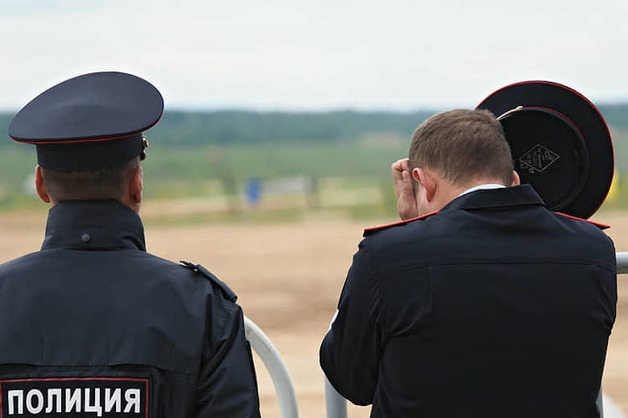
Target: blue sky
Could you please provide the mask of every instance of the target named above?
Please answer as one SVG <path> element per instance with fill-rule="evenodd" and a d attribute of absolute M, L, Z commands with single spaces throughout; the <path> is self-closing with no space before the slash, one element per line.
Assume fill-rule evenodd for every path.
<path fill-rule="evenodd" d="M 565 83 L 597 102 L 628 101 L 628 2 L 624 0 L 574 1 L 553 0 L 499 1 L 320 0 L 305 2 L 297 0 L 150 1 L 142 0 L 0 0 L 0 110 L 18 109 L 38 93 L 67 78 L 87 72 L 105 70 L 127 71 L 148 79 L 163 92 L 167 108 L 247 108 L 267 110 L 319 110 L 345 108 L 407 110 L 461 106 L 472 107 L 497 88 L 518 80 L 543 79 Z"/>

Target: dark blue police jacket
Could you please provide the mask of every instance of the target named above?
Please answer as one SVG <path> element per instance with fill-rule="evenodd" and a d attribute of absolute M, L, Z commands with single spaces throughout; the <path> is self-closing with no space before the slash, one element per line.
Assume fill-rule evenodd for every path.
<path fill-rule="evenodd" d="M 608 341 L 616 312 L 616 262 L 613 242 L 594 224 L 548 211 L 530 185 L 499 189 L 474 191 L 452 201 L 438 213 L 397 225 L 366 231 L 349 272 L 339 302 L 339 312 L 320 348 L 320 365 L 337 391 L 356 404 L 373 404 L 371 417 L 599 417 L 596 405 Z"/>
<path fill-rule="evenodd" d="M 245 339 L 242 312 L 227 287 L 196 270 L 161 259 L 146 253 L 142 223 L 136 213 L 116 201 L 60 203 L 50 210 L 45 240 L 41 251 L 20 258 L 0 266 L 0 380 L 2 417 L 242 417 L 259 417 L 259 408 L 256 380 L 249 346 Z"/>

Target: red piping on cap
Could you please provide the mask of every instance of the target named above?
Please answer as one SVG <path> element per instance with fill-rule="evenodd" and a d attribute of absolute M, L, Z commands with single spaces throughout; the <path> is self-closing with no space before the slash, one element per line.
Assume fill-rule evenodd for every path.
<path fill-rule="evenodd" d="M 390 227 L 398 225 L 402 225 L 413 221 L 423 219 L 438 213 L 440 211 L 435 211 L 430 213 L 413 218 L 380 226 L 379 226 L 367 228 L 364 230 L 365 233 L 370 232 L 368 233 L 373 232 Z"/>
<path fill-rule="evenodd" d="M 134 136 L 144 131 L 139 131 L 132 134 L 122 136 L 92 139 L 67 140 L 57 141 L 29 141 L 19 140 L 11 137 L 14 141 L 22 143 L 40 145 L 70 144 L 77 143 L 105 142 L 106 141 L 113 140 L 122 139 Z"/>
<path fill-rule="evenodd" d="M 539 81 L 527 81 L 510 84 L 495 91 L 489 95 L 483 100 L 480 103 L 476 108 L 479 108 L 488 98 L 501 91 L 508 88 L 519 85 L 530 84 L 545 84 L 554 86 L 562 88 L 571 92 L 577 95 L 592 107 L 596 111 L 603 123 L 610 137 L 611 137 L 610 132 L 604 118 L 603 117 L 600 112 L 595 105 L 584 96 L 580 93 L 564 85 L 558 83 L 538 80 Z"/>
<path fill-rule="evenodd" d="M 42 145 L 69 144 L 75 143 L 98 142 L 102 142 L 112 140 L 128 138 L 137 135 L 150 129 L 160 122 L 163 116 L 163 112 L 158 120 L 151 125 L 144 129 L 130 134 L 119 136 L 102 138 L 88 139 L 69 140 L 53 141 L 29 141 L 21 140 L 11 137 L 11 139 L 17 142 L 29 144 Z"/>
<path fill-rule="evenodd" d="M 553 212 L 555 213 L 562 216 L 572 219 L 586 222 L 594 225 L 601 229 L 606 229 L 610 228 L 610 226 L 592 221 L 590 220 L 580 218 L 570 215 L 559 212 Z"/>

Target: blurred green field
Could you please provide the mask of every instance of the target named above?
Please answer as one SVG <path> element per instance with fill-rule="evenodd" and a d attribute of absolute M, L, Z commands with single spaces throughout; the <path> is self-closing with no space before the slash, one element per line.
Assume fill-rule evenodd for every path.
<path fill-rule="evenodd" d="M 159 197 L 185 195 L 187 191 L 193 192 L 197 185 L 208 180 L 222 181 L 227 177 L 232 177 L 235 182 L 240 184 L 253 177 L 265 180 L 276 178 L 295 176 L 307 176 L 315 178 L 338 177 L 348 177 L 370 179 L 388 176 L 390 163 L 394 159 L 403 157 L 407 152 L 407 145 L 397 138 L 389 139 L 383 138 L 380 143 L 365 141 L 349 141 L 341 143 L 311 144 L 280 144 L 186 148 L 150 148 L 148 157 L 144 164 L 147 181 L 147 197 Z M 188 190 L 180 190 L 182 186 Z"/>
<path fill-rule="evenodd" d="M 305 207 L 323 210 L 342 207 L 340 195 L 354 197 L 344 202 L 356 216 L 367 215 L 371 211 L 380 214 L 394 206 L 394 191 L 389 180 L 389 167 L 391 162 L 407 153 L 405 141 L 398 137 L 384 135 L 340 143 L 306 144 L 286 144 L 192 147 L 163 147 L 152 143 L 148 150 L 148 157 L 144 162 L 145 198 L 148 202 L 169 200 L 202 199 L 219 201 L 229 199 L 236 202 L 236 212 L 245 212 L 246 206 L 242 196 L 246 181 L 251 178 L 258 178 L 264 183 L 308 179 L 317 184 L 316 196 L 304 196 L 308 191 L 291 190 L 262 193 L 262 209 L 250 214 L 229 214 L 234 219 L 266 219 L 274 217 L 260 212 L 269 207 L 278 217 L 292 218 Z M 42 207 L 32 188 L 32 174 L 36 165 L 35 149 L 17 144 L 13 147 L 5 146 L 0 149 L 0 211 L 37 209 Z M 219 205 L 217 210 L 210 210 L 218 220 L 224 220 Z M 361 197 L 371 191 L 378 196 L 375 200 Z M 308 202 L 314 198 L 320 202 Z"/>
<path fill-rule="evenodd" d="M 360 136 L 352 140 L 321 143 L 280 143 L 239 145 L 174 147 L 152 142 L 148 150 L 148 157 L 143 164 L 145 172 L 145 198 L 147 202 L 190 201 L 194 209 L 167 211 L 156 217 L 169 222 L 223 221 L 227 220 L 242 221 L 294 220 L 304 216 L 304 212 L 326 212 L 351 217 L 379 217 L 395 213 L 395 196 L 389 172 L 390 163 L 407 155 L 408 140 L 399 135 L 379 133 Z M 37 199 L 32 188 L 32 175 L 36 162 L 35 151 L 31 146 L 17 145 L 0 147 L 0 211 L 46 209 L 44 205 Z M 602 209 L 622 210 L 628 207 L 628 131 L 614 132 L 616 175 L 612 190 Z M 263 192 L 260 205 L 254 210 L 247 206 L 244 195 L 247 179 L 256 178 L 261 179 Z M 312 187 L 297 187 L 304 182 Z M 284 183 L 294 183 L 291 189 Z"/>

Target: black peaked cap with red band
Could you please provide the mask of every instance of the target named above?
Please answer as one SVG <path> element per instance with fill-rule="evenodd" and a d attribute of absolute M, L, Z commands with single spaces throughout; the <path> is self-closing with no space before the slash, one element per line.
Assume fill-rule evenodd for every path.
<path fill-rule="evenodd" d="M 39 95 L 18 112 L 9 126 L 9 135 L 14 141 L 36 145 L 39 166 L 55 171 L 88 171 L 119 166 L 138 156 L 143 157 L 146 144 L 141 133 L 156 124 L 162 116 L 164 104 L 162 96 L 152 84 L 134 75 L 118 72 L 96 72 L 72 78 L 54 86 Z"/>
<path fill-rule="evenodd" d="M 604 201 L 610 188 L 614 170 L 613 148 L 608 128 L 601 114 L 591 102 L 578 92 L 561 84 L 544 81 L 528 81 L 509 85 L 495 92 L 481 102 L 477 109 L 488 109 L 499 118 L 511 148 L 515 168 L 520 175 L 522 183 L 530 183 L 543 199 L 549 209 L 585 219 L 589 218 Z"/>

